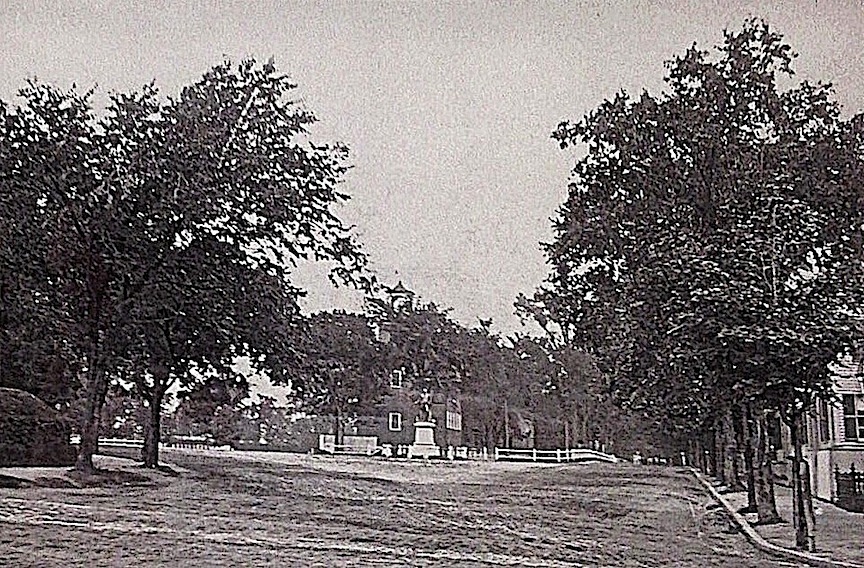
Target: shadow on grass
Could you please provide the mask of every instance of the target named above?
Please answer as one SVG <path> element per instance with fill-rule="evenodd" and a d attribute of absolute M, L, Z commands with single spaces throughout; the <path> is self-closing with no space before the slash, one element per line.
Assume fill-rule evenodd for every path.
<path fill-rule="evenodd" d="M 5 475 L 0 474 L 0 488 L 8 488 L 15 489 L 29 486 L 31 484 L 27 481 L 16 477 Z"/>
<path fill-rule="evenodd" d="M 138 486 L 154 486 L 154 481 L 148 476 L 133 472 L 121 470 L 96 469 L 92 472 L 83 472 L 75 470 L 70 470 L 66 476 L 75 486 L 88 488 L 95 487 Z M 64 478 L 59 478 L 55 481 L 62 481 Z"/>
<path fill-rule="evenodd" d="M 171 477 L 180 477 L 180 472 L 169 466 L 164 464 L 160 464 L 154 467 L 148 467 L 143 464 L 137 466 L 145 470 L 156 471 Z"/>

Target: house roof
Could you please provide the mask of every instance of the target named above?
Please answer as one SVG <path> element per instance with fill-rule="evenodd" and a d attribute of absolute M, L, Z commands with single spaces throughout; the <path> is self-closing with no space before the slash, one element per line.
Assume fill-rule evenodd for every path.
<path fill-rule="evenodd" d="M 386 288 L 387 292 L 392 295 L 415 295 L 405 287 L 400 279 L 395 287 Z"/>

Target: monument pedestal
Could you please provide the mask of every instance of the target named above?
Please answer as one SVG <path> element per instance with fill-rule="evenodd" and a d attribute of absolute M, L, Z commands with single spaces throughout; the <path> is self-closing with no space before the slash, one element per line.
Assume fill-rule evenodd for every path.
<path fill-rule="evenodd" d="M 435 422 L 431 421 L 419 421 L 414 423 L 415 432 L 415 439 L 413 444 L 409 448 L 409 457 L 420 457 L 425 458 L 441 456 L 441 448 L 434 443 L 434 436 Z"/>

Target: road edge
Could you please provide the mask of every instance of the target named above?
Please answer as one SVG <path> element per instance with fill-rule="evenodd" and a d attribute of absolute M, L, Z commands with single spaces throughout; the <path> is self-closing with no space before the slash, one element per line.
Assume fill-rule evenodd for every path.
<path fill-rule="evenodd" d="M 806 562 L 806 564 L 820 568 L 864 568 L 860 565 L 842 561 L 830 559 L 803 552 L 782 547 L 768 542 L 752 527 L 746 519 L 733 508 L 730 504 L 700 472 L 691 467 L 689 470 L 714 499 L 722 506 L 733 521 L 741 529 L 748 541 L 758 549 L 764 552 L 781 558 L 785 560 Z"/>

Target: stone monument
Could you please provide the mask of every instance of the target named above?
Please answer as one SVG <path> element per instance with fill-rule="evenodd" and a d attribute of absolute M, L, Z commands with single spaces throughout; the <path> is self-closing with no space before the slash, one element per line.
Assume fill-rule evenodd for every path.
<path fill-rule="evenodd" d="M 409 448 L 409 457 L 420 457 L 425 458 L 441 456 L 441 450 L 439 446 L 435 444 L 434 438 L 434 434 L 436 423 L 432 415 L 431 405 L 432 399 L 431 395 L 427 390 L 421 396 L 420 402 L 424 412 L 414 423 L 414 442 Z"/>

